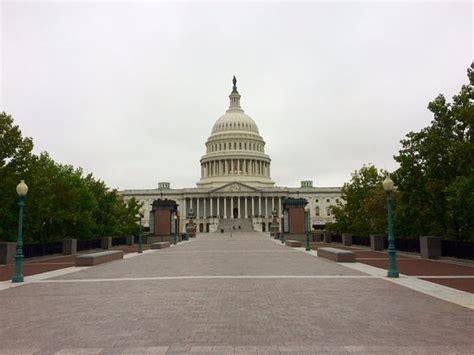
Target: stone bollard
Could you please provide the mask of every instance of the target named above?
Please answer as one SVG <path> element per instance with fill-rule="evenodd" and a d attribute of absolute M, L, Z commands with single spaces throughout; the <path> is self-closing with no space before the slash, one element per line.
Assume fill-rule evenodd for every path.
<path fill-rule="evenodd" d="M 127 235 L 126 238 L 126 245 L 129 246 L 133 246 L 135 244 L 134 241 L 134 235 Z"/>
<path fill-rule="evenodd" d="M 431 259 L 436 259 L 440 257 L 441 255 L 441 239 L 440 237 L 432 236 L 423 236 L 421 237 L 420 238 L 420 253 L 422 258 Z"/>
<path fill-rule="evenodd" d="M 320 231 L 315 231 L 311 232 L 313 233 L 313 240 L 316 242 L 322 242 L 323 240 L 323 233 Z"/>
<path fill-rule="evenodd" d="M 331 243 L 332 241 L 332 232 L 324 232 L 324 242 L 327 243 Z"/>
<path fill-rule="evenodd" d="M 65 255 L 75 255 L 77 252 L 77 239 L 64 239 L 62 243 L 62 254 Z"/>
<path fill-rule="evenodd" d="M 354 235 L 347 233 L 343 233 L 342 236 L 342 244 L 345 246 L 352 246 L 352 236 Z"/>
<path fill-rule="evenodd" d="M 15 259 L 16 247 L 16 243 L 12 242 L 0 242 L 0 265 L 4 265 L 13 263 Z"/>
<path fill-rule="evenodd" d="M 112 237 L 102 237 L 101 240 L 101 248 L 104 249 L 111 249 L 112 245 Z"/>
<path fill-rule="evenodd" d="M 376 251 L 380 251 L 384 250 L 384 240 L 385 236 L 380 234 L 376 234 L 378 235 L 370 235 L 370 243 L 371 249 Z"/>

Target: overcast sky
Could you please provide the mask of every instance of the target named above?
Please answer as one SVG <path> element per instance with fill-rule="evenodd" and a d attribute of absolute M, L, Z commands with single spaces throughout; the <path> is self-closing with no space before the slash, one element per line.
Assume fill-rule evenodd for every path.
<path fill-rule="evenodd" d="M 426 106 L 441 92 L 450 99 L 467 80 L 466 70 L 473 58 L 473 10 L 471 2 L 453 3 L 406 2 L 384 3 L 185 3 L 79 2 L 33 3 L 12 1 L 1 3 L 1 54 L 2 66 L 0 108 L 13 116 L 25 135 L 34 138 L 35 152 L 48 151 L 56 161 L 82 167 L 115 188 L 156 188 L 158 181 L 170 181 L 172 187 L 194 187 L 200 176 L 200 158 L 205 152 L 205 142 L 214 123 L 227 109 L 233 74 L 237 76 L 242 107 L 256 122 L 266 143 L 266 151 L 272 159 L 271 175 L 278 186 L 299 186 L 300 180 L 311 179 L 316 186 L 338 186 L 350 179 L 350 173 L 368 162 L 393 171 L 397 166 L 393 159 L 405 134 L 428 125 L 432 117 Z"/>

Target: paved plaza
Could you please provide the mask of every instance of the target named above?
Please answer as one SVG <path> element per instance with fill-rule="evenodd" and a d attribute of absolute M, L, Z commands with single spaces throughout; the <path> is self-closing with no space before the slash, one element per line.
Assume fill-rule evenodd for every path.
<path fill-rule="evenodd" d="M 148 250 L 142 255 L 128 254 L 125 259 L 71 272 L 75 268 L 67 268 L 50 273 L 51 277 L 41 278 L 17 287 L 5 287 L 0 292 L 0 354 L 146 354 L 209 353 L 230 354 L 338 353 L 458 354 L 474 354 L 474 310 L 455 303 L 442 300 L 363 271 L 371 266 L 358 263 L 350 267 L 317 257 L 314 252 L 309 253 L 284 246 L 262 233 L 237 233 L 232 236 L 218 234 L 202 235 L 195 239 L 164 250 Z"/>

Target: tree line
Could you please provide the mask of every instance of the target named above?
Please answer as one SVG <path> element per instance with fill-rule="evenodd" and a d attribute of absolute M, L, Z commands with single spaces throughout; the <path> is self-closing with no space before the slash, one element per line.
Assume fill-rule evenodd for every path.
<path fill-rule="evenodd" d="M 434 114 L 431 124 L 417 132 L 409 132 L 401 142 L 401 150 L 393 157 L 400 167 L 390 174 L 397 188 L 394 194 L 394 225 L 396 237 L 416 237 L 426 235 L 433 235 L 451 239 L 474 240 L 474 134 L 473 130 L 474 118 L 474 61 L 467 71 L 468 83 L 463 85 L 459 93 L 454 96 L 451 103 L 441 94 L 428 104 L 428 109 Z M 328 227 L 334 230 L 362 235 L 386 233 L 386 197 L 382 187 L 382 182 L 388 172 L 377 169 L 374 165 L 367 165 L 354 172 L 350 182 L 344 184 L 341 191 L 344 202 L 332 209 L 337 221 Z"/>
<path fill-rule="evenodd" d="M 22 178 L 29 188 L 25 201 L 24 228 L 24 243 L 30 243 L 60 240 L 65 238 L 89 239 L 101 236 L 120 236 L 137 233 L 137 216 L 140 205 L 134 198 L 126 203 L 116 190 L 108 188 L 103 181 L 94 178 L 92 174 L 84 174 L 81 168 L 56 163 L 46 151 L 38 155 L 32 153 L 33 147 L 33 139 L 23 136 L 20 129 L 14 122 L 11 116 L 2 111 L 0 115 L 0 241 L 16 241 L 18 213 L 16 186 Z"/>

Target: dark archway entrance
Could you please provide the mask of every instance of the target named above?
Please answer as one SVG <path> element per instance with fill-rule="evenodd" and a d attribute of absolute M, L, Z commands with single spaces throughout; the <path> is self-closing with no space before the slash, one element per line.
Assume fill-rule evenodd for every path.
<path fill-rule="evenodd" d="M 233 216 L 234 218 L 238 218 L 238 208 L 234 208 L 233 211 Z"/>
<path fill-rule="evenodd" d="M 266 232 L 266 225 L 263 221 L 262 224 L 262 232 Z"/>
<path fill-rule="evenodd" d="M 204 229 L 204 227 L 203 223 L 200 223 L 199 226 L 199 232 L 202 233 Z"/>

